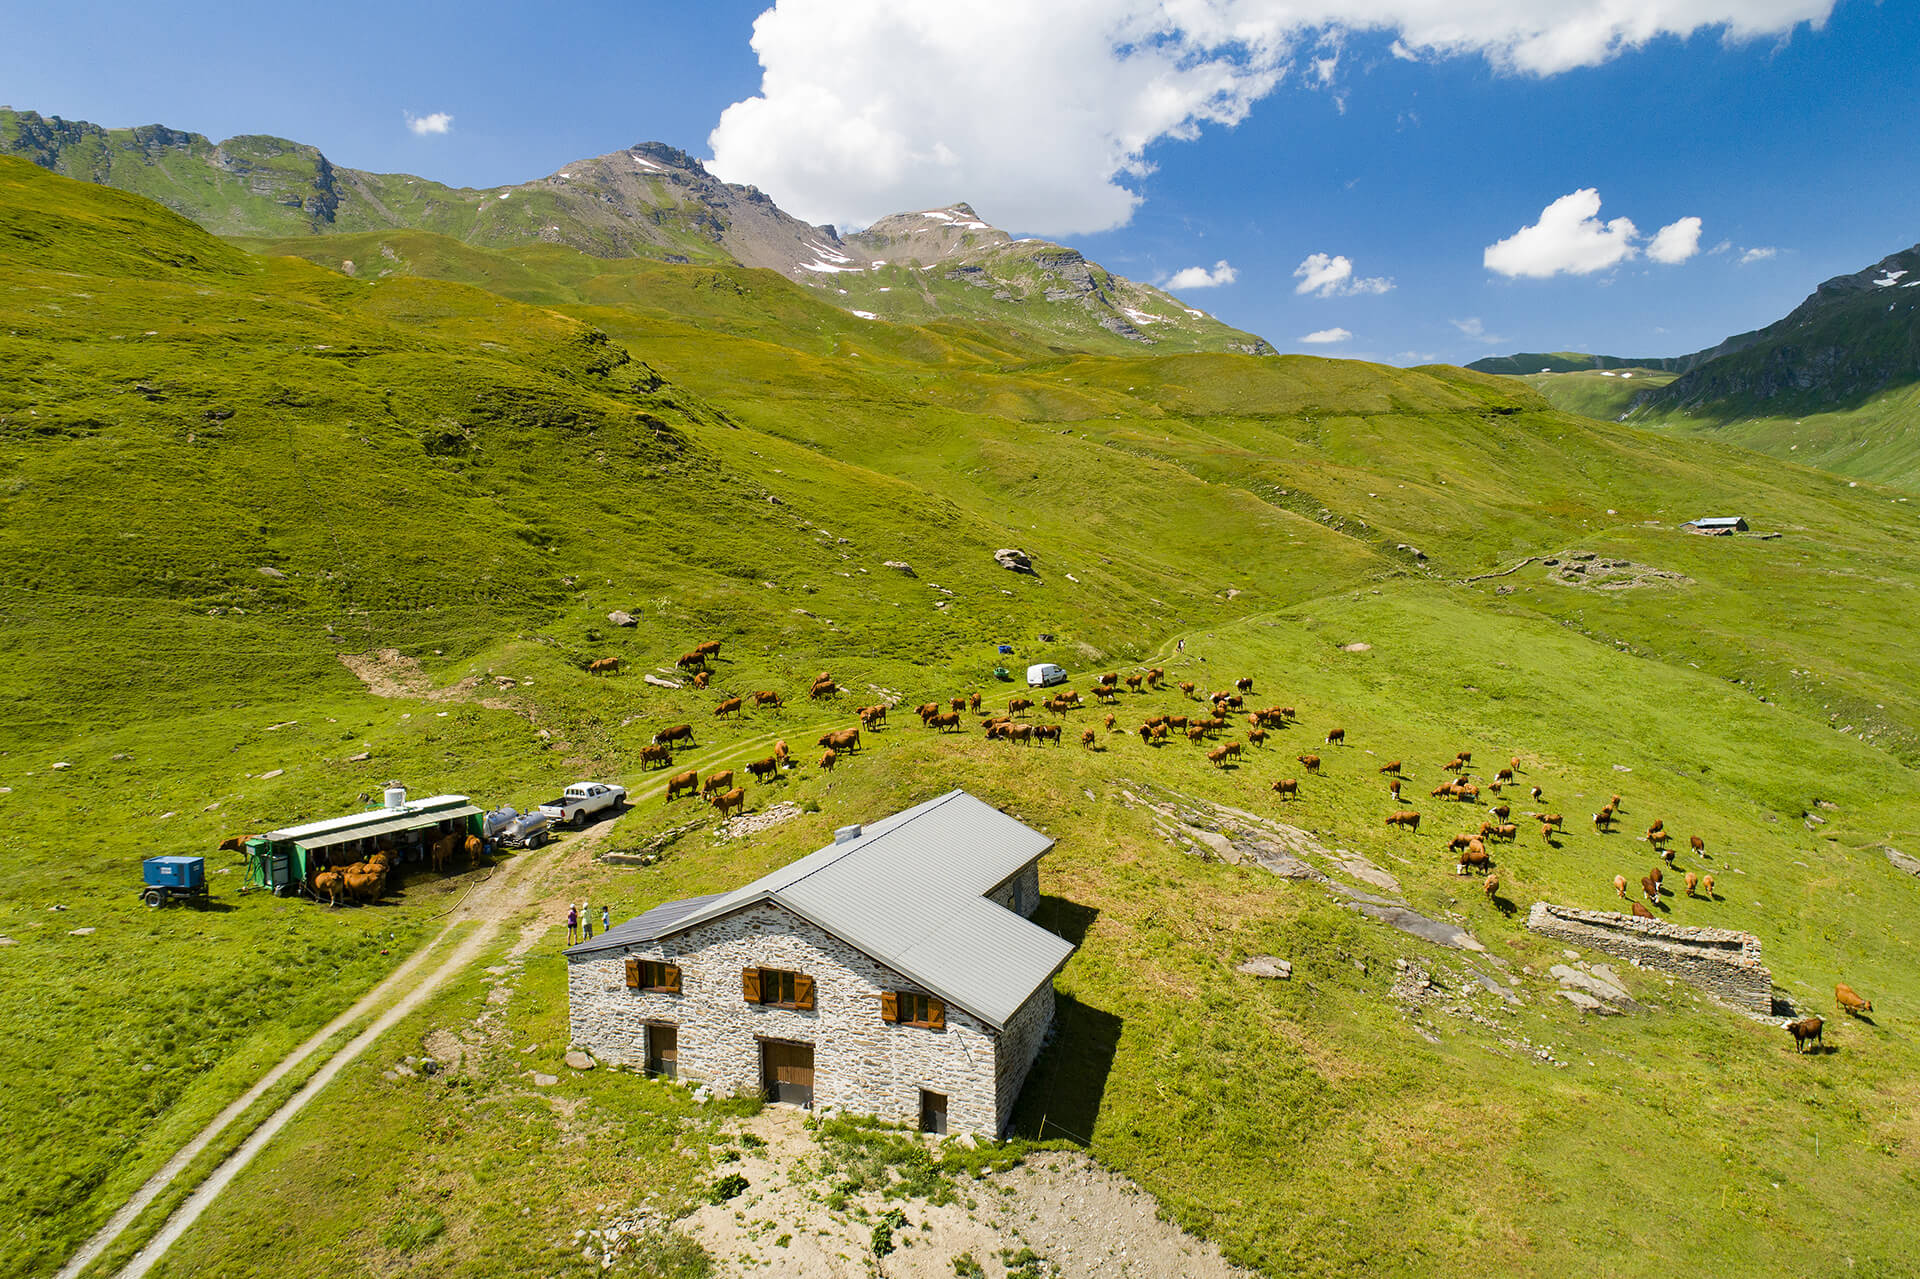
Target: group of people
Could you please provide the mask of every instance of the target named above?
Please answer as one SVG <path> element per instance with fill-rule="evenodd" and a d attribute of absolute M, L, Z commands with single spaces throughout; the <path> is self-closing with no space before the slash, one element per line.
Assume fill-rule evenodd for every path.
<path fill-rule="evenodd" d="M 568 940 L 569 944 L 584 940 L 591 940 L 594 934 L 594 928 L 589 904 L 584 901 L 577 904 L 570 904 L 567 918 Z M 610 929 L 610 909 L 604 903 L 601 909 L 601 931 L 604 933 Z"/>

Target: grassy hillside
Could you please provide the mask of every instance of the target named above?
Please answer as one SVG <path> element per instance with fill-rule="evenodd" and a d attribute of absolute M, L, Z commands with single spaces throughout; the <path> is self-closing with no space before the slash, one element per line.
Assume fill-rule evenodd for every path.
<path fill-rule="evenodd" d="M 1536 373 L 1519 379 L 1537 391 L 1555 407 L 1569 413 L 1612 421 L 1622 419 L 1635 397 L 1652 388 L 1667 385 L 1677 374 L 1642 368 L 1619 370 L 1593 370 L 1557 373 Z"/>
<path fill-rule="evenodd" d="M 1911 687 L 1915 520 L 1897 493 L 1732 448 L 1566 415 L 1509 378 L 1288 357 L 1061 353 L 1013 328 L 865 323 L 768 271 L 588 259 L 555 247 L 492 255 L 427 236 L 354 243 L 356 276 L 290 257 L 245 255 L 147 202 L 0 160 L 0 319 L 20 355 L 0 367 L 0 698 L 10 729 L 0 816 L 17 838 L 0 867 L 0 1078 L 0 1270 L 46 1274 L 210 1114 L 415 947 L 464 884 L 419 878 L 383 907 L 336 911 L 219 890 L 225 911 L 147 913 L 131 896 L 139 857 L 350 809 L 388 780 L 520 804 L 581 775 L 640 781 L 636 751 L 665 722 L 699 726 L 698 768 L 762 732 L 808 742 L 848 706 L 713 720 L 719 696 L 836 674 L 854 702 L 986 690 L 994 664 L 1057 660 L 1077 674 L 1154 659 L 1209 688 L 1246 672 L 1303 722 L 1234 771 L 1118 733 L 1040 756 L 896 726 L 830 777 L 807 767 L 780 789 L 819 810 L 734 844 L 695 828 L 650 869 L 571 864 L 566 887 L 625 912 L 738 883 L 860 821 L 962 784 L 1055 833 L 1046 920 L 1083 941 L 1061 978 L 1064 1017 L 1021 1106 L 1026 1135 L 1081 1144 L 1158 1195 L 1169 1213 L 1267 1273 L 1563 1273 L 1569 1241 L 1596 1272 L 1897 1273 L 1913 1248 L 1914 1048 L 1899 1011 L 1920 996 L 1907 924 L 1920 889 L 1883 851 L 1920 846 L 1920 698 Z M 162 1273 L 518 1269 L 587 1274 L 574 1235 L 607 1203 L 689 1204 L 712 1173 L 714 1109 L 606 1070 L 529 1092 L 565 1049 L 559 962 L 546 944 L 458 984 L 325 1091 L 163 1263 Z M 1588 833 L 1585 807 L 1618 789 L 1630 814 L 1706 837 L 1720 898 L 1668 901 L 1672 919 L 1756 931 L 1782 997 L 1826 1014 L 1838 978 L 1874 997 L 1878 1023 L 1834 1026 L 1834 1053 L 1795 1060 L 1785 1035 L 1629 970 L 1643 1014 L 1583 1021 L 1544 974 L 1562 955 L 1521 927 L 1534 899 L 1607 908 L 1613 874 L 1644 869 L 1646 845 Z M 1471 928 L 1489 954 L 1443 951 L 1350 912 L 1324 887 L 1197 855 L 1158 836 L 1142 798 L 1228 804 L 1293 824 L 1392 873 L 1412 907 Z M 1498 857 L 1507 912 L 1449 873 L 1443 838 L 1480 814 L 1432 806 L 1418 838 L 1389 837 L 1377 763 L 1400 756 L 1423 787 L 1456 750 L 1516 757 L 1571 828 L 1557 850 L 1529 833 Z M 430 1085 L 380 1073 L 442 1028 L 488 1040 L 472 1068 Z M 727 644 L 713 690 L 655 688 L 639 677 L 709 636 Z M 415 697 L 376 697 L 338 659 L 392 647 L 420 673 Z M 1574 550 L 1642 566 L 1608 589 L 1538 561 Z M 1688 537 L 1679 520 L 1735 507 L 1776 539 Z M 694 817 L 648 799 L 609 834 L 623 848 Z M 1266 789 L 1308 748 L 1329 759 L 1291 808 Z M 1292 983 L 1254 983 L 1231 965 L 1260 952 L 1296 959 Z M 1395 995 L 1396 959 L 1433 973 L 1440 998 Z M 635 1258 L 632 1273 L 701 1273 L 683 1251 Z M 1120 724 L 1179 705 L 1172 692 L 1131 698 Z M 1029 551 L 1037 576 L 1000 570 L 994 549 Z M 1649 1206 L 1707 1229 L 1641 1230 Z M 581 670 L 609 654 L 630 665 L 611 680 Z"/>

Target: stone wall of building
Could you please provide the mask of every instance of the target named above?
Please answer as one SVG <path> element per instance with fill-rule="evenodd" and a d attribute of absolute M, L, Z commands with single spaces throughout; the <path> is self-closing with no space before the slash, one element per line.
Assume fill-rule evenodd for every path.
<path fill-rule="evenodd" d="M 882 1021 L 881 991 L 917 991 L 921 988 L 783 907 L 762 902 L 661 941 L 637 945 L 630 951 L 568 960 L 572 1040 L 609 1063 L 644 1067 L 646 1023 L 671 1023 L 678 1028 L 679 1076 L 732 1094 L 761 1088 L 760 1039 L 792 1040 L 814 1045 L 814 1104 L 911 1124 L 918 1123 L 922 1088 L 947 1096 L 949 1131 L 998 1135 L 1052 1016 L 1051 981 L 1025 1003 L 1007 1029 L 1009 1058 L 1001 1065 L 1000 1034 L 963 1010 L 947 1004 L 945 1030 L 921 1029 Z M 742 971 L 749 967 L 788 969 L 814 977 L 816 1009 L 805 1012 L 746 1003 L 742 993 Z M 681 970 L 681 994 L 630 991 L 624 983 L 626 954 L 677 964 Z"/>
<path fill-rule="evenodd" d="M 1757 936 L 1733 930 L 1687 926 L 1607 911 L 1593 911 L 1535 902 L 1528 919 L 1529 930 L 1596 949 L 1646 968 L 1688 981 L 1742 1011 L 1764 1016 L 1772 1012 L 1773 986 L 1770 973 L 1761 960 L 1761 945 Z"/>
<path fill-rule="evenodd" d="M 1019 871 L 985 895 L 990 901 L 1030 919 L 1038 907 L 1040 898 L 1039 879 L 1039 859 L 1035 858 Z"/>

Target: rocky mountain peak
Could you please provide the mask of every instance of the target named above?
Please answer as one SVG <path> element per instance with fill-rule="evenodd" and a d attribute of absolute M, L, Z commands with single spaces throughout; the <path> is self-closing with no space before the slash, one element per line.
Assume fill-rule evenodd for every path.
<path fill-rule="evenodd" d="M 963 202 L 943 207 L 888 215 L 860 232 L 845 237 L 846 243 L 876 259 L 929 264 L 1001 248 L 1014 242 L 1011 236 L 981 219 L 970 205 Z"/>

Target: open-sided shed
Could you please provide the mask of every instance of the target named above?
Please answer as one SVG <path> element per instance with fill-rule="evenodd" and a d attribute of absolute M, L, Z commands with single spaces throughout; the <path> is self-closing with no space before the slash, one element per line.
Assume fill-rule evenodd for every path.
<path fill-rule="evenodd" d="M 280 891 L 295 882 L 307 880 L 315 867 L 363 859 L 384 842 L 396 851 L 402 863 L 424 859 L 426 844 L 447 834 L 480 834 L 483 811 L 462 795 L 443 795 L 408 801 L 401 791 L 390 792 L 386 804 L 357 813 L 279 829 L 247 840 L 249 885 Z"/>

